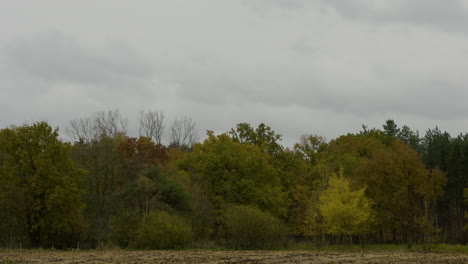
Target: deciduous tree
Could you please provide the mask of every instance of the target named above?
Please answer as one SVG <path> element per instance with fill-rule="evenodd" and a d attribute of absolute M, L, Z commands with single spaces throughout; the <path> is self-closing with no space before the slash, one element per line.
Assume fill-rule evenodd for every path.
<path fill-rule="evenodd" d="M 365 196 L 365 187 L 358 190 L 352 190 L 348 179 L 344 178 L 341 171 L 340 175 L 333 174 L 330 178 L 328 187 L 320 196 L 320 200 L 319 209 L 325 220 L 326 232 L 330 234 L 349 237 L 353 235 L 363 235 L 370 231 L 371 223 L 373 214 L 372 203 L 370 199 Z"/>
<path fill-rule="evenodd" d="M 26 233 L 28 240 L 32 246 L 48 246 L 65 247 L 76 244 L 81 238 L 86 229 L 86 222 L 83 216 L 84 205 L 81 199 L 80 182 L 84 173 L 75 167 L 69 155 L 70 146 L 60 141 L 58 137 L 58 130 L 54 129 L 44 122 L 0 130 L 1 143 L 0 148 L 1 157 L 0 162 L 0 182 L 12 188 L 5 189 L 0 196 L 0 205 L 7 204 L 6 210 L 13 214 L 6 219 L 11 224 L 20 225 L 21 228 L 14 228 L 15 232 L 21 229 Z"/>

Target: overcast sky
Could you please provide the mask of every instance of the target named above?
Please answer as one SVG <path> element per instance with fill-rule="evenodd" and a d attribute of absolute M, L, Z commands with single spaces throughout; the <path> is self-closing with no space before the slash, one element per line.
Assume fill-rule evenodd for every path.
<path fill-rule="evenodd" d="M 468 1 L 458 0 L 215 0 L 126 1 L 108 0 L 68 1 L 62 0 L 20 1 L 0 1 L 0 126 L 44 120 L 64 130 L 70 120 L 88 116 L 99 110 L 117 109 L 129 118 L 129 134 L 136 136 L 138 111 L 143 109 L 162 110 L 166 114 L 168 126 L 174 117 L 188 115 L 195 120 L 201 135 L 207 129 L 223 132 L 243 121 L 255 125 L 262 121 L 284 136 L 284 144 L 291 145 L 301 134 L 312 133 L 331 139 L 349 132 L 358 132 L 363 124 L 380 128 L 386 119 L 393 119 L 400 125 L 406 124 L 422 133 L 428 128 L 438 126 L 454 135 L 468 130 Z"/>

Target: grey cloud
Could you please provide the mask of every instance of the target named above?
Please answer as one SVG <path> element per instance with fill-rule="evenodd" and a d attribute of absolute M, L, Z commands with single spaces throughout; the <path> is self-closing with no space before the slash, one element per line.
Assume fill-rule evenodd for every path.
<path fill-rule="evenodd" d="M 401 116 L 410 115 L 425 119 L 435 118 L 440 119 L 448 118 L 453 119 L 462 118 L 468 110 L 468 106 L 464 103 L 468 98 L 468 93 L 461 87 L 449 82 L 438 82 L 431 80 L 414 85 L 407 84 L 403 87 L 393 87 L 384 83 L 378 84 L 376 81 L 375 86 L 370 86 L 360 92 L 355 89 L 353 83 L 344 83 L 337 87 L 330 87 L 326 89 L 327 85 L 316 85 L 312 83 L 308 86 L 304 85 L 291 87 L 285 86 L 275 86 L 271 89 L 276 92 L 267 93 L 251 91 L 247 100 L 253 103 L 259 102 L 269 105 L 280 107 L 297 106 L 317 110 L 324 110 L 338 114 L 336 115 L 348 114 L 366 119 L 391 113 Z"/>
<path fill-rule="evenodd" d="M 159 84 L 156 78 L 152 64 L 123 42 L 111 42 L 105 41 L 103 47 L 89 47 L 71 36 L 57 32 L 48 32 L 26 37 L 11 39 L 3 43 L 0 52 L 0 102 L 8 111 L 4 111 L 0 125 L 5 125 L 21 121 L 46 120 L 59 123 L 62 128 L 66 127 L 69 120 L 87 115 L 98 110 L 120 109 L 131 114 L 143 108 L 134 109 L 140 105 L 149 105 L 153 99 Z"/>
<path fill-rule="evenodd" d="M 274 0 L 270 1 L 266 0 L 252 0 L 250 1 L 245 1 L 246 5 L 259 14 L 263 14 L 267 13 L 273 9 L 280 10 L 287 12 L 295 12 L 313 9 L 318 10 L 323 13 L 330 13 L 330 11 L 334 11 L 346 18 L 358 21 L 365 21 L 376 24 L 405 24 L 422 26 L 436 28 L 444 31 L 463 32 L 467 32 L 466 25 L 468 22 L 468 0 L 451 0 L 447 1 L 433 0 Z"/>
<path fill-rule="evenodd" d="M 391 0 L 387 1 L 365 0 L 348 0 L 344 1 L 338 0 L 318 0 L 323 4 L 332 8 L 345 17 L 357 20 L 367 20 L 376 23 L 412 24 L 439 28 L 445 30 L 453 31 L 466 30 L 465 26 L 468 21 L 468 16 L 467 1 L 463 0 L 452 0 L 448 1 L 432 0 Z"/>
<path fill-rule="evenodd" d="M 200 130 L 211 129 L 222 133 L 239 122 L 266 123 L 283 134 L 287 142 L 294 142 L 301 133 L 317 133 L 330 138 L 347 132 L 359 130 L 362 123 L 379 126 L 388 117 L 409 125 L 416 124 L 421 131 L 438 123 L 456 131 L 464 130 L 468 81 L 465 72 L 468 67 L 468 35 L 463 34 L 467 20 L 466 1 L 410 0 L 245 0 L 224 2 L 216 1 L 148 1 L 138 4 L 130 2 L 100 1 L 100 6 L 80 1 L 73 5 L 73 15 L 56 8 L 58 1 L 43 0 L 34 11 L 18 12 L 24 8 L 20 3 L 13 14 L 0 10 L 0 65 L 0 122 L 11 123 L 43 118 L 65 124 L 71 119 L 84 116 L 96 111 L 118 108 L 133 121 L 139 109 L 157 109 L 165 111 L 169 119 L 189 114 L 197 123 Z M 106 6 L 115 6 L 115 12 L 108 12 Z M 87 15 L 85 23 L 75 19 Z M 124 40 L 113 43 L 107 39 Z M 18 25 L 13 31 L 9 25 Z"/>
<path fill-rule="evenodd" d="M 19 38 L 8 43 L 3 50 L 8 64 L 16 69 L 19 74 L 23 74 L 41 81 L 49 83 L 69 83 L 108 87 L 114 89 L 124 86 L 124 88 L 137 88 L 144 82 L 150 79 L 153 73 L 151 65 L 145 60 L 129 48 L 124 45 L 107 45 L 101 50 L 96 50 L 88 49 L 79 44 L 74 38 L 56 32 L 50 33 L 42 34 L 29 38 Z"/>
<path fill-rule="evenodd" d="M 297 65 L 290 65 L 286 63 L 272 68 L 259 68 L 253 76 L 247 72 L 236 77 L 230 76 L 216 80 L 217 85 L 202 88 L 198 87 L 196 83 L 192 83 L 193 91 L 199 91 L 206 95 L 212 95 L 216 98 L 229 95 L 235 98 L 235 102 L 240 105 L 243 103 L 252 104 L 260 103 L 274 107 L 283 107 L 298 106 L 310 109 L 333 112 L 338 115 L 349 114 L 363 118 L 370 118 L 391 113 L 401 116 L 408 115 L 425 119 L 436 118 L 442 118 L 448 114 L 451 118 L 462 118 L 468 109 L 465 103 L 467 96 L 464 87 L 467 83 L 466 79 L 455 80 L 451 79 L 463 65 L 449 65 L 445 68 L 438 66 L 437 60 L 429 65 L 423 65 L 417 61 L 400 69 L 401 65 L 385 61 L 380 64 L 389 64 L 385 67 L 376 67 L 372 61 L 359 65 L 352 60 L 343 62 L 345 71 L 336 66 L 337 62 L 330 57 L 320 58 L 315 55 L 311 55 L 304 61 L 296 60 Z M 200 100 L 187 93 L 188 98 L 195 101 Z M 210 78 L 207 74 L 200 72 L 200 76 Z M 304 62 L 310 59 L 316 63 Z M 364 53 L 356 56 L 366 56 Z M 215 70 L 212 75 L 218 75 Z M 395 53 L 393 56 L 402 56 Z M 328 68 L 323 66 L 329 64 Z M 218 87 L 228 88 L 226 90 Z M 424 56 L 425 52 L 419 55 Z"/>
<path fill-rule="evenodd" d="M 274 8 L 285 9 L 288 11 L 296 10 L 302 8 L 307 5 L 307 0 L 243 0 L 243 4 L 247 6 L 257 12 L 263 13 L 264 11 L 268 11 L 268 9 Z"/>

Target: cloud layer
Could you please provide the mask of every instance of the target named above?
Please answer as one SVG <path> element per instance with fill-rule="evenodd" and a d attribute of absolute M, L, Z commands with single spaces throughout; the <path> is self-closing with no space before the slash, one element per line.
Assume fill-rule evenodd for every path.
<path fill-rule="evenodd" d="M 46 0 L 27 7 L 13 1 L 0 10 L 0 66 L 0 126 L 34 120 L 45 120 L 64 127 L 69 120 L 85 116 L 99 110 L 118 108 L 132 120 L 130 132 L 136 134 L 137 112 L 142 109 L 157 109 L 165 111 L 169 119 L 188 114 L 196 121 L 201 133 L 206 129 L 224 132 L 239 122 L 266 123 L 283 135 L 286 143 L 290 145 L 303 133 L 313 133 L 332 138 L 344 133 L 358 131 L 362 123 L 380 127 L 387 117 L 420 130 L 438 125 L 454 134 L 466 130 L 467 95 L 468 37 L 465 27 L 468 9 L 467 1 L 337 0 L 283 0 L 195 1 L 141 1 L 134 3 L 123 1 L 83 1 L 65 4 L 61 1 Z"/>

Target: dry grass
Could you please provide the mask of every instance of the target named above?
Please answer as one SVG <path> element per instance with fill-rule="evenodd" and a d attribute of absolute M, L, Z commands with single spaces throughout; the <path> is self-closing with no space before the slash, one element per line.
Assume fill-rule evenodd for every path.
<path fill-rule="evenodd" d="M 468 254 L 458 253 L 444 253 L 422 252 L 398 251 L 214 251 L 202 250 L 180 251 L 137 251 L 115 250 L 65 251 L 35 250 L 4 250 L 0 252 L 0 263 L 66 263 L 70 264 L 75 263 L 93 263 L 97 264 L 110 263 L 322 263 L 326 264 L 337 263 L 395 263 L 399 264 L 408 263 L 468 263 Z"/>

